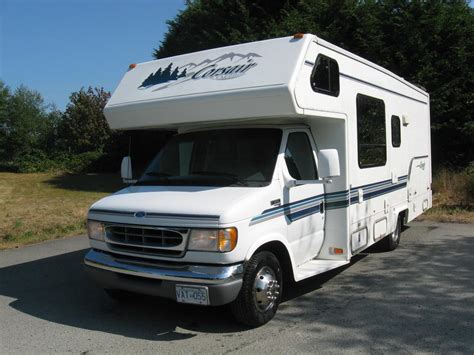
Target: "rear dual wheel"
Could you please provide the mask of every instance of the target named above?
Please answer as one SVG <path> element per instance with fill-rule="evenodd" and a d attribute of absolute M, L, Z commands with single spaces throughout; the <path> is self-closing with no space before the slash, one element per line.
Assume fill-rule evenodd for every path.
<path fill-rule="evenodd" d="M 236 320 L 241 323 L 254 327 L 260 326 L 271 320 L 275 315 L 281 300 L 283 282 L 282 273 L 279 261 L 273 253 L 265 251 L 256 254 L 250 259 L 246 266 L 244 274 L 242 287 L 236 300 L 231 305 L 232 312 Z"/>
<path fill-rule="evenodd" d="M 381 246 L 384 251 L 391 251 L 395 250 L 398 246 L 400 242 L 401 233 L 402 229 L 402 220 L 403 216 L 399 215 L 397 221 L 396 227 L 393 233 L 392 233 L 386 237 L 381 241 Z"/>

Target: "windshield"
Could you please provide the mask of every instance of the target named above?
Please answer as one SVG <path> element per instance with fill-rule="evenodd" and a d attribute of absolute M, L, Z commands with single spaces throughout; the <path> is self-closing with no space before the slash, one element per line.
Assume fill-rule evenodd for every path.
<path fill-rule="evenodd" d="M 174 136 L 163 148 L 153 160 L 137 183 L 139 185 L 206 186 L 243 186 L 256 187 L 268 185 L 271 181 L 280 145 L 282 133 L 280 129 L 260 128 L 249 128 L 247 129 L 224 129 L 185 133 Z"/>

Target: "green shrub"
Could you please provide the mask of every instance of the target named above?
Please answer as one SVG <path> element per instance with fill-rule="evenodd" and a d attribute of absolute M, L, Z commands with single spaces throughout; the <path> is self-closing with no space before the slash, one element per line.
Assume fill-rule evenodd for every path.
<path fill-rule="evenodd" d="M 93 151 L 77 154 L 69 155 L 63 160 L 62 164 L 64 167 L 64 171 L 72 173 L 81 173 L 90 172 L 94 171 L 95 164 L 99 159 L 103 157 L 103 153 L 99 151 Z"/>
<path fill-rule="evenodd" d="M 16 166 L 16 170 L 21 173 L 32 173 L 48 171 L 53 171 L 60 170 L 58 164 L 53 160 L 48 157 L 43 151 L 39 150 L 34 150 L 29 153 L 21 156 L 11 163 Z"/>
<path fill-rule="evenodd" d="M 7 164 L 12 167 L 12 170 L 22 173 L 53 172 L 81 173 L 92 172 L 97 168 L 97 162 L 104 158 L 104 153 L 97 151 L 87 152 L 79 154 L 62 153 L 58 153 L 48 156 L 43 151 L 37 150 L 20 157 L 13 162 Z"/>

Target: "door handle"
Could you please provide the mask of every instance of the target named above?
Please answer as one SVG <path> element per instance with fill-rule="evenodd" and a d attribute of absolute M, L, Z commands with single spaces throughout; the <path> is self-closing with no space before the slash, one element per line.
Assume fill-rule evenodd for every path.
<path fill-rule="evenodd" d="M 320 203 L 320 212 L 321 214 L 324 213 L 324 209 L 325 209 L 324 205 L 325 205 L 324 201 Z"/>

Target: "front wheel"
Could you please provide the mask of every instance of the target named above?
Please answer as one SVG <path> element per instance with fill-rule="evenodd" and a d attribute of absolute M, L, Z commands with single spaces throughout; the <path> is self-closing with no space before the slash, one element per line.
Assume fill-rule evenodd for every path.
<path fill-rule="evenodd" d="M 279 261 L 273 253 L 264 251 L 256 254 L 250 259 L 246 266 L 244 274 L 242 287 L 236 300 L 231 305 L 231 309 L 234 316 L 237 321 L 246 325 L 257 327 L 266 323 L 272 319 L 276 313 L 281 299 L 283 283 L 282 273 Z"/>

